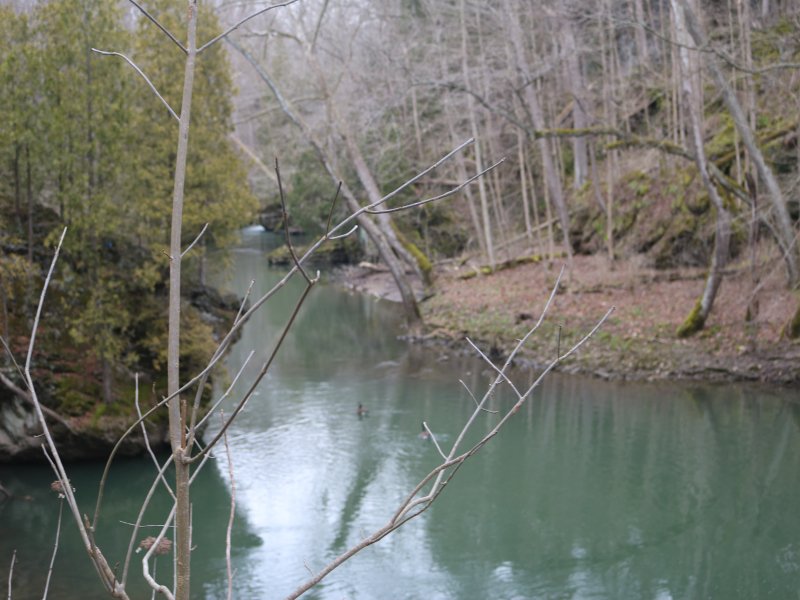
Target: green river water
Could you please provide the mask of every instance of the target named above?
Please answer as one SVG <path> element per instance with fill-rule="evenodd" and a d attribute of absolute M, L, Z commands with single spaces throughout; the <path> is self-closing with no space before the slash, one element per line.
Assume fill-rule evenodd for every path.
<path fill-rule="evenodd" d="M 554 374 L 500 435 L 467 465 L 428 512 L 345 564 L 306 597 L 321 599 L 692 599 L 800 599 L 800 399 L 796 390 L 730 385 L 612 383 Z M 312 292 L 274 367 L 229 434 L 236 487 L 236 519 L 233 531 L 234 598 L 281 598 L 314 571 L 387 520 L 400 500 L 440 458 L 432 444 L 417 435 L 425 419 L 444 446 L 452 441 L 474 405 L 458 380 L 462 379 L 478 394 L 491 378 L 483 363 L 445 350 L 414 347 L 396 339 L 400 327 L 392 305 L 323 285 Z M 58 504 L 48 486 L 54 477 L 44 465 L 0 466 L 0 481 L 18 495 L 32 498 L 0 504 L 0 589 L 5 596 L 12 551 L 17 549 L 12 598 L 40 598 L 54 538 Z M 226 588 L 224 544 L 232 488 L 223 450 L 194 483 L 193 598 L 225 598 Z M 131 523 L 154 473 L 152 463 L 142 459 L 118 461 L 110 479 L 99 541 L 112 565 L 123 558 Z M 256 354 L 236 389 L 241 390 L 268 353 L 302 286 L 293 280 L 245 330 L 228 361 L 234 371 L 252 348 Z M 106 598 L 78 542 L 75 526 L 66 520 L 48 598 Z M 262 249 L 271 242 L 264 234 L 246 230 L 243 243 L 220 274 L 229 290 L 242 293 L 255 278 L 255 293 L 265 290 L 280 274 L 267 268 Z M 70 468 L 82 509 L 91 514 L 101 464 L 83 463 Z M 159 495 L 148 514 L 147 524 L 161 523 L 170 506 L 166 495 Z M 141 555 L 134 555 L 132 598 L 150 598 L 141 581 Z M 489 430 L 497 416 L 482 414 L 474 435 Z M 172 581 L 168 558 L 157 563 L 159 579 Z M 510 397 L 498 393 L 491 407 L 509 407 Z M 517 382 L 529 382 L 533 373 L 515 372 Z M 370 410 L 365 418 L 355 415 L 359 402 Z"/>

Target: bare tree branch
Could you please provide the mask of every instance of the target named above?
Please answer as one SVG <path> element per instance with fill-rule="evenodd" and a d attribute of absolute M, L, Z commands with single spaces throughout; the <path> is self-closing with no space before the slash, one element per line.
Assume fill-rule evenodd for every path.
<path fill-rule="evenodd" d="M 232 133 L 228 135 L 230 138 L 260 170 L 263 173 L 273 182 L 277 183 L 274 172 L 266 166 L 251 148 L 250 148 L 238 137 Z"/>
<path fill-rule="evenodd" d="M 291 240 L 291 236 L 289 231 L 288 216 L 285 197 L 280 174 L 279 162 L 276 156 L 275 161 L 275 171 L 279 192 L 286 243 L 291 256 L 294 263 L 306 281 L 308 285 L 313 285 L 312 279 L 308 275 L 300 263 L 293 247 Z"/>
<path fill-rule="evenodd" d="M 504 157 L 497 162 L 464 181 L 456 187 L 451 189 L 444 193 L 433 197 L 398 207 L 387 209 L 376 210 L 367 208 L 366 212 L 370 214 L 383 214 L 396 212 L 413 208 L 452 196 L 477 179 L 496 168 L 506 160 Z M 369 206 L 374 206 L 385 201 L 385 198 L 378 202 Z"/>
<path fill-rule="evenodd" d="M 7 377 L 4 373 L 0 372 L 0 381 L 10 390 L 16 395 L 33 406 L 34 402 L 30 393 L 16 385 L 11 379 Z M 45 415 L 62 425 L 71 433 L 75 432 L 71 424 L 64 418 L 55 411 L 45 406 L 41 406 L 40 408 Z"/>
<path fill-rule="evenodd" d="M 181 253 L 181 257 L 184 257 L 199 241 L 203 235 L 206 231 L 210 223 L 206 223 L 191 244 Z"/>
<path fill-rule="evenodd" d="M 188 49 L 165 27 L 143 7 L 142 7 L 140 3 L 135 0 L 129 0 L 130 3 L 134 5 L 137 9 L 143 13 L 145 17 L 149 19 L 154 24 L 172 41 L 186 54 Z"/>
<path fill-rule="evenodd" d="M 422 424 L 424 430 L 428 435 L 442 458 L 447 461 L 447 458 L 445 454 L 442 450 L 440 446 L 433 433 L 425 421 L 424 420 Z"/>
<path fill-rule="evenodd" d="M 330 231 L 330 227 L 334 211 L 335 206 L 341 190 L 342 185 L 342 181 L 339 181 L 336 192 L 332 200 L 330 207 L 328 216 L 325 231 L 327 235 Z"/>
<path fill-rule="evenodd" d="M 135 393 L 134 402 L 136 411 L 139 418 L 145 447 L 153 462 L 159 475 L 159 479 L 163 482 L 165 488 L 174 501 L 175 499 L 175 495 L 171 487 L 164 476 L 161 466 L 150 445 L 149 439 L 144 420 L 142 420 L 142 415 L 139 400 L 139 374 L 135 373 Z"/>
<path fill-rule="evenodd" d="M 175 598 L 170 590 L 164 585 L 159 583 L 150 575 L 149 568 L 149 561 L 154 552 L 158 549 L 161 542 L 164 538 L 167 530 L 170 526 L 175 516 L 176 508 L 174 505 L 167 519 L 156 538 L 152 543 L 142 559 L 143 577 L 155 592 L 163 594 L 169 600 L 175 600 Z"/>
<path fill-rule="evenodd" d="M 219 35 L 199 47 L 197 51 L 199 54 L 207 48 L 211 46 L 221 39 L 224 38 L 232 32 L 248 21 L 262 14 L 274 9 L 291 5 L 299 0 L 290 0 L 283 3 L 272 5 L 257 11 L 242 19 Z"/>
<path fill-rule="evenodd" d="M 329 236 L 328 239 L 333 241 L 334 240 L 343 239 L 347 237 L 353 233 L 359 228 L 358 223 L 351 228 L 351 229 L 346 232 L 342 234 L 333 236 Z"/>
<path fill-rule="evenodd" d="M 64 494 L 69 508 L 77 525 L 81 539 L 104 586 L 111 593 L 122 599 L 127 600 L 127 595 L 119 584 L 113 571 L 100 551 L 94 543 L 93 534 L 82 520 L 78 505 L 71 487 L 68 482 L 67 474 L 48 426 L 32 378 L 30 369 L 35 346 L 35 342 L 45 298 L 67 230 L 65 227 L 60 237 L 50 266 L 42 288 L 32 328 L 24 370 L 25 380 L 30 393 L 36 415 L 47 443 L 42 448 L 49 449 L 52 456 L 51 464 L 58 479 L 62 482 Z"/>
<path fill-rule="evenodd" d="M 207 454 L 219 441 L 224 433 L 244 407 L 254 392 L 257 387 L 268 371 L 281 346 L 293 324 L 308 294 L 316 281 L 316 279 L 308 283 L 301 296 L 296 303 L 292 313 L 283 330 L 272 352 L 263 365 L 261 369 L 235 408 L 231 416 L 221 429 L 207 445 L 205 449 L 186 460 L 189 464 L 193 463 Z"/>
<path fill-rule="evenodd" d="M 14 567 L 16 559 L 16 549 L 13 549 L 12 557 L 9 569 L 8 582 L 8 597 L 7 595 L 8 600 L 12 600 L 12 587 L 13 575 Z"/>
<path fill-rule="evenodd" d="M 463 380 L 459 379 L 459 381 L 465 389 L 470 397 L 474 402 L 477 407 L 480 407 L 480 404 L 476 398 L 473 393 L 467 385 Z M 500 411 L 495 411 L 484 408 L 483 407 L 482 411 L 492 414 L 496 414 Z"/>
<path fill-rule="evenodd" d="M 165 99 L 158 91 L 156 87 L 140 68 L 130 59 L 122 53 L 111 51 L 103 51 L 95 48 L 91 48 L 92 51 L 98 54 L 109 56 L 118 56 L 122 58 L 143 78 L 150 88 L 151 90 L 167 109 L 172 116 L 179 122 L 180 118 Z"/>
<path fill-rule="evenodd" d="M 52 575 L 55 560 L 58 549 L 63 509 L 64 498 L 59 499 L 59 507 L 54 547 L 49 566 L 44 589 L 42 600 L 46 600 Z"/>
<path fill-rule="evenodd" d="M 236 487 L 233 463 L 227 436 L 227 432 L 223 437 L 228 466 L 231 490 L 231 498 L 229 518 L 226 530 L 226 541 L 225 545 L 227 584 L 227 600 L 232 600 L 233 596 L 233 574 L 231 560 L 231 541 L 232 529 L 235 515 L 236 497 Z M 224 415 L 224 411 L 220 411 L 223 426 L 225 420 Z"/>

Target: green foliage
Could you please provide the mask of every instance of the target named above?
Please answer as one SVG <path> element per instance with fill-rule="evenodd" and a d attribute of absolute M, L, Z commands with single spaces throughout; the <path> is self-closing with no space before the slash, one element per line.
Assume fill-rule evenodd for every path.
<path fill-rule="evenodd" d="M 130 54 L 175 109 L 180 110 L 184 55 L 145 19 L 138 19 L 136 32 L 126 29 L 122 4 L 92 0 L 47 0 L 22 13 L 0 6 L 0 180 L 0 282 L 4 304 L 11 311 L 8 335 L 27 335 L 22 316 L 31 308 L 21 301 L 31 298 L 52 252 L 44 248 L 53 245 L 66 225 L 68 230 L 45 317 L 57 321 L 60 327 L 45 328 L 39 333 L 65 353 L 82 352 L 88 365 L 111 364 L 113 369 L 87 369 L 77 374 L 87 385 L 77 386 L 73 376 L 54 388 L 71 415 L 87 411 L 101 391 L 97 378 L 104 374 L 128 370 L 159 371 L 165 363 L 167 258 L 162 251 L 168 246 L 177 123 L 128 64 L 117 57 L 97 55 L 91 47 Z M 246 172 L 230 145 L 232 85 L 225 53 L 218 46 L 200 56 L 195 82 L 184 216 L 185 245 L 189 244 L 205 223 L 210 223 L 202 244 L 187 256 L 185 280 L 197 272 L 207 246 L 229 245 L 237 228 L 252 221 L 256 203 L 247 186 Z M 184 314 L 186 368 L 196 368 L 213 347 L 213 331 L 191 306 Z M 174 31 L 181 32 L 184 7 L 179 3 L 159 0 L 146 3 L 149 9 Z M 207 40 L 220 30 L 210 10 L 200 24 L 199 39 Z"/>
<path fill-rule="evenodd" d="M 336 189 L 332 184 L 329 176 L 324 170 L 315 154 L 311 149 L 301 153 L 295 163 L 296 167 L 289 179 L 286 191 L 287 210 L 290 216 L 290 225 L 301 227 L 308 234 L 315 235 L 324 233 Z M 346 204 L 340 197 L 335 204 L 332 224 L 336 223 L 346 216 Z"/>

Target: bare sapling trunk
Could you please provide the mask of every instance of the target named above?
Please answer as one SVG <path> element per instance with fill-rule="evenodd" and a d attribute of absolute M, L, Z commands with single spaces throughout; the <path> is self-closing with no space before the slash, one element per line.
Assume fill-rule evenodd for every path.
<path fill-rule="evenodd" d="M 188 7 L 186 58 L 174 181 L 170 243 L 170 264 L 168 321 L 168 394 L 173 398 L 168 402 L 169 434 L 175 468 L 175 485 L 176 505 L 175 510 L 176 600 L 189 600 L 190 584 L 191 538 L 191 514 L 189 484 L 190 466 L 185 460 L 186 424 L 186 406 L 177 392 L 180 386 L 179 374 L 180 356 L 181 270 L 181 242 L 183 206 L 193 86 L 197 51 L 197 0 L 190 0 Z"/>

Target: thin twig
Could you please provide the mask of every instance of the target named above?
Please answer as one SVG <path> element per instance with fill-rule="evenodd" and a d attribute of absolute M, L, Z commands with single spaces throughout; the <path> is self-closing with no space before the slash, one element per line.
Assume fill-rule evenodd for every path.
<path fill-rule="evenodd" d="M 339 235 L 332 236 L 328 236 L 328 239 L 332 241 L 335 240 L 343 239 L 349 236 L 353 233 L 359 228 L 359 224 L 355 224 L 351 229 L 344 233 Z"/>
<path fill-rule="evenodd" d="M 46 600 L 52 575 L 56 556 L 58 550 L 63 508 L 64 498 L 61 498 L 59 502 L 59 507 L 57 524 L 56 533 L 53 552 L 51 558 L 45 584 L 42 600 Z"/>
<path fill-rule="evenodd" d="M 123 571 L 121 581 L 123 587 L 126 585 L 130 563 L 135 543 L 144 514 L 155 491 L 158 485 L 159 479 L 174 459 L 174 455 L 172 453 L 164 463 L 149 489 L 141 506 L 131 533 L 128 547 L 123 565 Z M 174 515 L 175 506 L 173 503 L 173 514 Z"/>
<path fill-rule="evenodd" d="M 186 54 L 187 50 L 183 44 L 168 30 L 144 8 L 135 0 L 128 0 L 138 9 L 172 41 Z"/>
<path fill-rule="evenodd" d="M 365 211 L 370 214 L 386 214 L 406 210 L 420 206 L 452 196 L 471 183 L 497 167 L 506 160 L 505 157 L 466 180 L 457 186 L 439 195 L 419 201 L 408 204 L 398 207 L 386 209 L 373 209 L 369 208 Z M 380 202 L 384 202 L 383 198 Z"/>
<path fill-rule="evenodd" d="M 7 596 L 8 600 L 12 600 L 12 589 L 13 573 L 16 557 L 16 549 L 14 549 L 12 555 L 9 571 L 8 582 L 8 594 Z"/>
<path fill-rule="evenodd" d="M 19 387 L 8 377 L 4 373 L 0 372 L 0 381 L 10 390 L 20 398 L 32 405 L 33 401 L 31 393 Z M 75 433 L 75 431 L 69 422 L 55 411 L 45 406 L 40 406 L 43 413 L 66 428 L 71 433 Z M 27 388 L 27 382 L 24 378 L 24 373 L 22 374 L 25 385 Z"/>
<path fill-rule="evenodd" d="M 197 51 L 198 54 L 202 52 L 209 47 L 235 30 L 248 21 L 264 13 L 274 9 L 291 5 L 299 0 L 289 0 L 289 1 L 279 4 L 272 5 L 257 11 L 244 18 L 217 36 L 199 47 Z"/>
<path fill-rule="evenodd" d="M 175 515 L 175 504 L 173 507 L 167 519 L 155 540 L 147 551 L 142 559 L 143 575 L 149 586 L 155 591 L 163 594 L 169 600 L 174 600 L 174 596 L 167 586 L 160 584 L 150 575 L 149 568 L 149 559 L 158 547 L 173 519 Z"/>
<path fill-rule="evenodd" d="M 340 193 L 342 185 L 342 181 L 339 181 L 337 187 L 336 192 L 331 203 L 327 220 L 325 231 L 327 235 L 330 231 L 330 227 L 334 211 L 334 209 Z"/>
<path fill-rule="evenodd" d="M 470 339 L 467 336 L 466 340 L 478 353 L 480 357 L 496 371 L 511 387 L 517 396 L 518 398 L 520 395 L 520 393 L 514 384 L 502 370 L 494 364 L 492 360 Z"/>
<path fill-rule="evenodd" d="M 201 230 L 192 243 L 181 253 L 181 257 L 184 257 L 199 241 L 207 229 L 210 223 L 206 223 Z"/>
<path fill-rule="evenodd" d="M 142 420 L 142 415 L 139 400 L 139 374 L 135 373 L 135 408 L 140 421 L 144 441 L 146 449 L 150 456 L 159 474 L 159 478 L 163 483 L 167 491 L 174 501 L 176 500 L 175 494 L 163 474 L 161 466 L 150 445 L 149 438 L 144 420 Z"/>
<path fill-rule="evenodd" d="M 233 594 L 233 576 L 231 560 L 231 545 L 232 529 L 235 515 L 236 497 L 236 488 L 232 458 L 227 436 L 227 432 L 223 437 L 224 444 L 227 458 L 231 489 L 231 498 L 229 519 L 226 530 L 226 559 L 227 581 L 228 585 L 227 592 L 227 600 L 232 600 Z M 223 409 L 220 412 L 223 425 L 225 420 Z"/>
<path fill-rule="evenodd" d="M 201 428 L 210 417 L 210 416 L 230 394 L 247 365 L 254 355 L 255 351 L 251 350 L 243 362 L 239 370 L 226 390 L 211 407 L 203 418 L 202 417 L 195 428 Z"/>
<path fill-rule="evenodd" d="M 203 393 L 209 372 L 208 372 L 201 378 L 196 392 L 191 415 L 189 429 L 189 440 L 187 446 L 190 447 L 194 445 L 196 437 L 196 423 L 200 408 Z M 233 322 L 234 326 L 239 320 L 246 305 L 255 282 L 256 280 L 252 279 L 238 309 L 237 314 Z M 220 345 L 215 351 L 215 355 L 222 356 L 227 349 L 227 345 L 224 346 Z M 212 412 L 227 395 L 227 391 L 223 396 L 207 414 L 206 417 Z M 246 360 L 245 364 L 249 361 L 251 354 Z M 238 373 L 235 379 L 238 379 Z"/>
<path fill-rule="evenodd" d="M 474 138 L 469 138 L 446 154 L 437 161 L 426 168 L 385 196 L 379 201 L 368 206 L 368 208 L 373 208 L 389 200 L 406 188 L 413 184 L 426 175 L 436 169 L 466 147 L 474 143 Z"/>
<path fill-rule="evenodd" d="M 145 74 L 133 61 L 123 54 L 115 51 L 103 51 L 95 48 L 91 48 L 92 51 L 99 54 L 109 56 L 118 56 L 122 58 L 143 78 L 150 88 L 151 90 L 167 109 L 172 116 L 179 122 L 180 118 L 161 94 L 160 94 L 155 86 Z"/>
<path fill-rule="evenodd" d="M 312 281 L 300 263 L 293 247 L 289 230 L 288 217 L 288 213 L 281 178 L 278 159 L 276 156 L 275 161 L 275 170 L 282 212 L 285 236 L 287 246 L 294 263 L 308 284 L 311 285 Z"/>
<path fill-rule="evenodd" d="M 477 407 L 481 407 L 478 401 L 475 397 L 473 393 L 467 385 L 463 380 L 459 379 L 459 381 L 465 389 L 474 402 Z M 482 410 L 488 413 L 492 414 L 496 414 L 500 411 L 485 409 L 487 408 L 482 408 Z"/>
<path fill-rule="evenodd" d="M 425 430 L 432 441 L 437 450 L 444 460 L 448 460 L 437 441 L 434 434 L 430 429 L 424 420 L 422 424 Z"/>
<path fill-rule="evenodd" d="M 24 370 L 29 389 L 34 388 L 30 379 L 30 367 L 32 359 L 36 336 L 47 290 L 54 271 L 67 229 L 65 226 L 60 237 L 49 269 L 43 285 L 32 328 Z"/>
<path fill-rule="evenodd" d="M 20 366 L 11 350 L 9 345 L 3 336 L 0 336 L 0 341 L 18 373 L 24 381 L 24 373 L 21 366 Z"/>
<path fill-rule="evenodd" d="M 221 429 L 207 445 L 206 449 L 186 460 L 189 464 L 193 463 L 208 453 L 219 441 L 221 437 L 247 403 L 257 387 L 268 371 L 281 346 L 293 324 L 300 310 L 316 279 L 308 284 L 304 290 L 282 332 L 273 350 L 268 358 L 244 395 L 235 408 L 231 416 Z"/>

